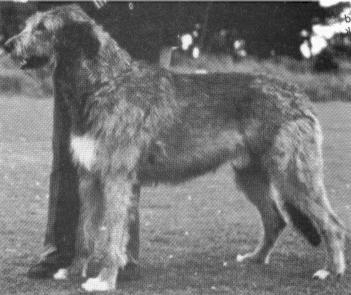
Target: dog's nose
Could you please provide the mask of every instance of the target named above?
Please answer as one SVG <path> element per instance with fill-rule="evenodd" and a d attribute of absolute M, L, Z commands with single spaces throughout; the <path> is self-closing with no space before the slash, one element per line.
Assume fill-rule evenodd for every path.
<path fill-rule="evenodd" d="M 11 38 L 7 40 L 4 45 L 4 48 L 6 52 L 11 53 L 13 51 L 14 47 L 14 43 L 15 43 L 13 38 Z"/>

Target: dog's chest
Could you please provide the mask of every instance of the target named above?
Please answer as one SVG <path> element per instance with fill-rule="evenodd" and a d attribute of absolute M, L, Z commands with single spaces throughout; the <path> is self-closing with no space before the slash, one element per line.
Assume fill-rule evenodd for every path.
<path fill-rule="evenodd" d="M 71 138 L 70 147 L 72 155 L 73 161 L 77 164 L 83 167 L 89 171 L 91 171 L 96 161 L 97 145 L 97 141 L 88 135 L 79 136 L 75 135 L 72 135 Z"/>

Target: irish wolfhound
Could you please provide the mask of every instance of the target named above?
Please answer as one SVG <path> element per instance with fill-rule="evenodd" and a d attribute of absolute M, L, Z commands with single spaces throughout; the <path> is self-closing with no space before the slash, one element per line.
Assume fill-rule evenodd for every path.
<path fill-rule="evenodd" d="M 344 245 L 344 228 L 333 211 L 327 197 L 323 181 L 322 137 L 321 128 L 308 98 L 293 86 L 267 77 L 243 74 L 178 75 L 135 61 L 99 26 L 77 6 L 63 6 L 44 13 L 38 13 L 29 18 L 23 31 L 9 40 L 6 45 L 14 57 L 23 61 L 23 68 L 39 67 L 53 59 L 55 63 L 54 80 L 55 90 L 69 106 L 72 124 L 71 135 L 72 156 L 80 168 L 81 220 L 81 230 L 84 234 L 85 248 L 93 251 L 89 256 L 101 259 L 103 265 L 97 277 L 88 279 L 81 287 L 88 291 L 103 291 L 115 288 L 118 269 L 127 263 L 128 222 L 133 216 L 131 208 L 136 205 L 141 185 L 162 183 L 176 184 L 214 170 L 226 162 L 231 162 L 238 185 L 260 212 L 264 229 L 263 240 L 254 252 L 237 256 L 238 262 L 248 261 L 267 264 L 272 248 L 288 221 L 304 235 L 311 244 L 317 246 L 322 240 L 326 243 L 328 263 L 313 275 L 324 280 L 332 270 L 339 277 L 345 272 Z"/>

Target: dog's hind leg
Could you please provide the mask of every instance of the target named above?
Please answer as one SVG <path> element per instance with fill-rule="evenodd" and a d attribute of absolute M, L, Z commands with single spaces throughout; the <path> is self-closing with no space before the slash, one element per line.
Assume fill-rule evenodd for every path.
<path fill-rule="evenodd" d="M 345 236 L 343 226 L 341 222 L 333 211 L 327 198 L 323 182 L 317 183 L 291 183 L 284 188 L 287 188 L 282 199 L 282 210 L 285 210 L 294 227 L 314 246 L 319 246 L 322 237 L 325 243 L 327 252 L 325 264 L 324 268 L 314 273 L 313 277 L 317 279 L 326 279 L 332 270 L 338 276 L 342 276 L 345 271 L 344 242 Z M 301 200 L 296 200 L 297 197 Z"/>
<path fill-rule="evenodd" d="M 260 213 L 263 225 L 263 236 L 261 242 L 253 252 L 237 256 L 237 261 L 240 262 L 247 261 L 251 262 L 268 264 L 271 251 L 276 241 L 283 230 L 286 224 L 275 204 L 271 197 L 272 191 L 268 177 L 259 167 L 251 167 L 238 170 L 234 168 L 236 175 L 236 181 L 238 185 L 247 197 L 256 207 Z"/>
<path fill-rule="evenodd" d="M 104 197 L 105 203 L 103 221 L 101 226 L 98 240 L 95 246 L 96 255 L 103 254 L 103 263 L 101 271 L 97 277 L 88 279 L 81 287 L 86 291 L 105 291 L 114 290 L 116 286 L 116 282 L 119 268 L 123 268 L 127 263 L 128 259 L 127 254 L 127 245 L 129 238 L 128 228 L 129 222 L 130 209 L 132 205 L 133 194 L 139 191 L 129 178 L 120 176 L 115 179 L 111 177 L 107 177 L 104 184 Z"/>
<path fill-rule="evenodd" d="M 345 270 L 344 243 L 345 235 L 343 226 L 332 209 L 326 194 L 323 177 L 322 136 L 320 127 L 317 119 L 312 116 L 309 118 L 301 119 L 287 123 L 279 132 L 275 139 L 270 153 L 265 162 L 269 165 L 270 174 L 277 188 L 280 192 L 280 198 L 278 201 L 280 205 L 280 209 L 286 213 L 294 226 L 303 234 L 312 245 L 316 246 L 320 243 L 322 238 L 326 244 L 327 254 L 325 268 L 316 272 L 313 277 L 320 279 L 325 279 L 332 270 L 338 276 L 342 276 Z"/>
<path fill-rule="evenodd" d="M 324 186 L 322 183 L 313 187 L 312 186 L 309 194 L 302 190 L 296 194 L 303 198 L 309 199 L 313 193 L 314 197 L 314 200 L 302 207 L 293 203 L 285 202 L 285 208 L 290 216 L 292 223 L 307 239 L 312 245 L 317 246 L 321 240 L 321 237 L 324 240 L 326 248 L 326 256 L 324 268 L 315 272 L 312 278 L 320 279 L 324 279 L 328 277 L 331 272 L 335 273 L 338 277 L 343 275 L 345 271 L 344 242 L 344 230 L 341 222 L 333 211 L 327 198 Z"/>

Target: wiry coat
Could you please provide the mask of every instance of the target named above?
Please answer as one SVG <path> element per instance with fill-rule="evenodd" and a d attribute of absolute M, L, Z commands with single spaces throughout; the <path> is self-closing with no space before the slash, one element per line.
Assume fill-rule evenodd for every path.
<path fill-rule="evenodd" d="M 174 184 L 214 170 L 224 163 L 231 162 L 236 175 L 237 183 L 259 210 L 263 221 L 264 235 L 262 242 L 254 252 L 238 256 L 237 261 L 268 262 L 271 250 L 287 222 L 291 222 L 313 245 L 318 245 L 322 237 L 326 243 L 331 263 L 314 275 L 324 279 L 331 270 L 341 276 L 345 270 L 343 249 L 344 237 L 343 227 L 328 203 L 323 181 L 322 136 L 319 123 L 308 98 L 295 87 L 268 77 L 237 73 L 228 74 L 188 75 L 173 74 L 159 68 L 135 61 L 106 33 L 78 8 L 74 6 L 65 6 L 45 13 L 30 21 L 23 33 L 15 38 L 17 55 L 26 59 L 27 63 L 32 64 L 44 56 L 42 51 L 35 53 L 24 48 L 33 48 L 33 43 L 40 49 L 42 41 L 35 37 L 35 27 L 44 21 L 56 24 L 48 32 L 54 46 L 51 52 L 55 57 L 56 63 L 54 78 L 56 91 L 61 93 L 70 109 L 72 123 L 71 138 L 72 155 L 81 169 L 82 228 L 95 256 L 102 254 L 105 264 L 98 277 L 89 280 L 81 286 L 87 291 L 114 289 L 118 267 L 123 267 L 127 260 L 126 246 L 128 239 L 127 229 L 129 219 L 134 218 L 131 209 L 138 198 L 140 186 L 162 182 Z"/>
<path fill-rule="evenodd" d="M 125 173 L 135 169 L 140 183 L 176 182 L 188 179 L 216 168 L 228 160 L 237 160 L 241 166 L 249 165 L 251 157 L 258 158 L 267 155 L 279 130 L 285 122 L 308 118 L 313 126 L 315 117 L 309 100 L 295 88 L 287 84 L 261 76 L 255 76 L 247 74 L 238 74 L 179 75 L 171 74 L 162 69 L 135 62 L 122 64 L 121 57 L 114 52 L 124 53 L 111 38 L 107 44 L 104 35 L 104 45 L 93 59 L 86 59 L 84 51 L 79 58 L 73 56 L 72 51 L 60 53 L 55 74 L 57 80 L 63 82 L 59 89 L 68 97 L 72 115 L 72 135 L 91 137 L 98 142 L 97 156 L 92 171 L 112 171 Z M 75 35 L 70 31 L 66 31 L 70 39 Z M 78 30 L 75 25 L 72 30 Z"/>

